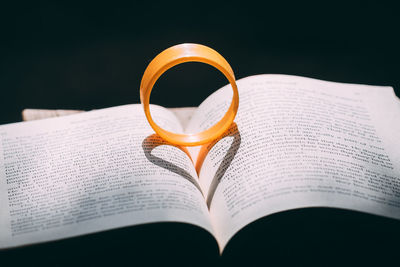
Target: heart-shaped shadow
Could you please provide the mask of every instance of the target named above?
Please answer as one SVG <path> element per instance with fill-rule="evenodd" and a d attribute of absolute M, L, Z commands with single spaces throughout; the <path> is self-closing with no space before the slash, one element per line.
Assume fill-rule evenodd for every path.
<path fill-rule="evenodd" d="M 206 198 L 208 207 L 210 207 L 211 202 L 219 183 L 237 153 L 241 143 L 241 136 L 236 123 L 233 123 L 221 137 L 214 141 L 201 147 L 197 161 L 195 164 L 195 168 L 198 174 L 205 159 L 210 150 L 222 139 L 231 135 L 234 138 L 226 154 L 222 160 L 211 182 Z M 174 145 L 164 140 L 156 134 L 152 134 L 144 139 L 142 143 L 142 148 L 147 159 L 154 164 L 177 174 L 191 182 L 193 184 L 202 192 L 196 179 L 187 171 L 171 162 L 152 154 L 152 150 L 161 145 L 168 145 L 176 147 L 184 152 L 191 158 L 186 147 Z"/>

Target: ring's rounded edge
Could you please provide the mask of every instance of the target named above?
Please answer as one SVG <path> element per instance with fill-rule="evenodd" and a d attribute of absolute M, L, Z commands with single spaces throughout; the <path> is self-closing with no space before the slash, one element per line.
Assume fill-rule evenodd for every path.
<path fill-rule="evenodd" d="M 239 106 L 239 97 L 238 90 L 233 71 L 228 62 L 216 51 L 204 45 L 192 44 L 181 44 L 169 48 L 157 55 L 150 63 L 146 69 L 141 81 L 140 90 L 140 97 L 144 112 L 146 117 L 154 131 L 167 141 L 175 145 L 186 146 L 196 146 L 206 144 L 218 138 L 227 130 L 234 120 Z M 233 94 L 230 106 L 221 120 L 208 129 L 196 134 L 178 134 L 167 131 L 158 126 L 151 117 L 149 102 L 152 89 L 155 83 L 164 72 L 176 65 L 187 62 L 199 62 L 211 65 L 223 73 L 231 85 L 233 90 Z"/>

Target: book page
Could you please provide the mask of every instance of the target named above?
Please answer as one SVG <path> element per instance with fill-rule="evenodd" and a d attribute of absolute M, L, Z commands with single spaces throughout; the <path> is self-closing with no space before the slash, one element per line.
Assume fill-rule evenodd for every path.
<path fill-rule="evenodd" d="M 64 116 L 78 113 L 85 112 L 84 110 L 64 110 L 56 109 L 58 110 L 42 109 L 24 109 L 22 112 L 22 117 L 23 121 L 27 121 L 43 119 L 47 118 Z M 181 107 L 177 108 L 165 108 L 171 111 L 176 117 L 179 121 L 182 128 L 186 128 L 190 120 L 193 113 L 197 108 L 195 107 Z"/>
<path fill-rule="evenodd" d="M 144 115 L 141 105 L 129 105 L 99 110 L 63 117 L 0 126 L 0 248 L 4 248 L 64 238 L 120 227 L 144 223 L 173 221 L 194 224 L 212 232 L 208 211 L 198 184 L 197 174 L 189 157 L 181 150 L 174 146 L 166 145 L 154 135 Z M 182 131 L 181 126 L 172 112 L 157 106 L 152 106 L 152 115 L 164 128 L 173 131 Z"/>
<path fill-rule="evenodd" d="M 285 75 L 260 75 L 238 80 L 240 99 L 239 111 L 235 120 L 237 127 L 229 132 L 226 137 L 213 146 L 204 161 L 199 175 L 201 186 L 206 190 L 209 209 L 221 250 L 235 233 L 249 223 L 266 215 L 286 210 L 305 207 L 331 207 L 355 210 L 400 219 L 400 146 L 398 141 L 400 114 L 400 107 L 391 87 L 343 84 Z M 187 131 L 196 132 L 206 129 L 216 122 L 222 111 L 215 110 L 216 105 L 225 109 L 230 103 L 230 85 L 214 93 L 204 102 L 195 113 Z"/>

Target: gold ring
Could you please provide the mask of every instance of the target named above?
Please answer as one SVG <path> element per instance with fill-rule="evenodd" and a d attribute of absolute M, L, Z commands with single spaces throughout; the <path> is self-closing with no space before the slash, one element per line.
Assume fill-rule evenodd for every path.
<path fill-rule="evenodd" d="M 239 104 L 239 95 L 233 71 L 228 62 L 216 51 L 204 45 L 194 44 L 186 43 L 188 44 L 181 44 L 168 48 L 156 56 L 150 63 L 146 69 L 142 78 L 140 88 L 140 97 L 146 117 L 151 126 L 158 135 L 165 140 L 175 145 L 188 146 L 196 146 L 208 143 L 223 135 L 233 122 L 237 112 Z M 149 104 L 151 91 L 155 83 L 164 72 L 176 65 L 188 62 L 199 62 L 208 64 L 214 67 L 223 73 L 231 85 L 233 90 L 233 94 L 232 101 L 228 110 L 220 121 L 208 129 L 199 133 L 193 134 L 179 134 L 164 130 L 155 123 L 151 117 Z"/>

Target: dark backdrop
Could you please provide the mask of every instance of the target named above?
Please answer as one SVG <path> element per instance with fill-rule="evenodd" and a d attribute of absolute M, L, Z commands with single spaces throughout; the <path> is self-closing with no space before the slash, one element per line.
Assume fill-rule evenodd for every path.
<path fill-rule="evenodd" d="M 19 121 L 22 108 L 40 108 L 91 109 L 131 103 L 139 103 L 139 86 L 141 77 L 147 65 L 153 57 L 167 47 L 184 42 L 193 42 L 205 44 L 217 50 L 230 62 L 238 78 L 264 73 L 278 73 L 298 75 L 334 81 L 394 86 L 398 96 L 400 87 L 399 62 L 399 10 L 394 3 L 385 1 L 364 1 L 339 3 L 296 1 L 259 1 L 194 1 L 178 2 L 165 1 L 117 2 L 69 3 L 26 1 L 9 1 L 0 5 L 0 124 Z M 196 106 L 213 91 L 226 84 L 222 75 L 203 64 L 186 64 L 169 71 L 157 84 L 152 96 L 152 102 L 166 106 Z"/>

